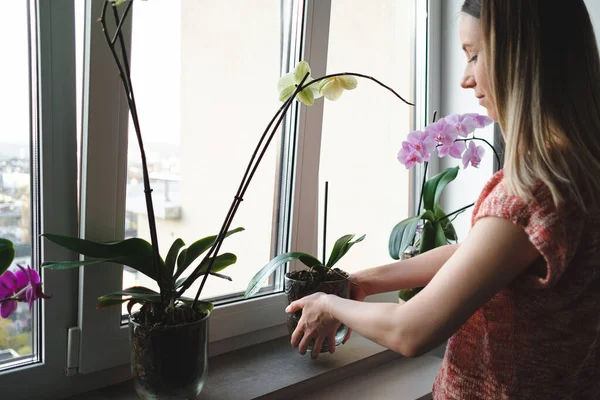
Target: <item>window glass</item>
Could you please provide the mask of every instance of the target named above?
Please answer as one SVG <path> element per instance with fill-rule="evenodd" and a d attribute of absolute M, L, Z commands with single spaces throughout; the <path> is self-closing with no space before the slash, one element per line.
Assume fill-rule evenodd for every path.
<path fill-rule="evenodd" d="M 31 147 L 31 121 L 30 102 L 31 96 L 29 42 L 28 2 L 24 1 L 3 3 L 3 13 L 11 18 L 6 18 L 0 26 L 0 47 L 5 55 L 9 55 L 0 66 L 0 237 L 11 240 L 15 244 L 16 256 L 9 270 L 15 271 L 18 264 L 25 266 L 32 264 L 32 215 L 31 176 L 32 172 Z M 19 358 L 35 355 L 35 319 L 38 313 L 29 311 L 27 303 L 19 303 L 17 311 L 6 319 L 0 318 L 0 370 Z"/>
<path fill-rule="evenodd" d="M 336 239 L 346 234 L 366 235 L 364 241 L 353 246 L 349 253 L 336 266 L 349 272 L 393 261 L 388 254 L 388 237 L 395 224 L 408 216 L 409 206 L 409 172 L 396 160 L 396 155 L 412 126 L 413 109 L 370 80 L 358 78 L 358 87 L 351 91 L 345 91 L 338 101 L 325 101 L 322 140 L 319 171 L 320 211 L 319 216 L 323 216 L 325 182 L 328 182 L 327 240 L 326 251 L 328 256 Z M 413 61 L 412 52 L 413 35 L 412 8 L 413 0 L 383 0 L 375 2 L 367 0 L 332 0 L 332 4 L 327 66 L 327 73 L 355 72 L 374 77 L 391 87 L 408 101 L 412 100 L 413 85 L 412 72 Z M 320 256 L 323 251 L 323 232 L 321 228 L 319 235 Z M 356 29 L 362 26 L 370 29 Z"/>
<path fill-rule="evenodd" d="M 218 2 L 210 1 L 153 0 L 148 2 L 136 2 L 133 13 L 131 66 L 133 82 L 150 175 L 160 251 L 164 259 L 174 239 L 182 238 L 187 245 L 201 238 L 218 233 L 256 144 L 267 124 L 280 105 L 276 85 L 280 74 L 282 30 L 280 0 L 262 1 L 260 6 L 244 0 Z M 266 154 L 248 190 L 231 227 L 245 227 L 245 231 L 226 239 L 220 253 L 231 252 L 237 255 L 238 262 L 221 273 L 232 277 L 232 282 L 210 276 L 200 298 L 213 298 L 243 292 L 254 273 L 272 257 L 277 225 L 278 144 L 273 142 Z M 134 128 L 130 123 L 125 231 L 126 237 L 140 237 L 150 240 L 143 186 L 140 154 Z M 123 277 L 123 287 L 140 285 L 157 288 L 152 280 L 125 266 Z M 198 279 L 186 294 L 193 297 L 202 279 Z"/>

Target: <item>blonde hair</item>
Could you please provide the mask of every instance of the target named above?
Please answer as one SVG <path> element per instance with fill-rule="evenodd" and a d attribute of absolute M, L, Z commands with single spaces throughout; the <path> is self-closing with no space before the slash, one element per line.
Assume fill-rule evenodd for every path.
<path fill-rule="evenodd" d="M 554 0 L 481 0 L 480 18 L 492 95 L 496 104 L 499 122 L 505 138 L 505 176 L 508 190 L 525 200 L 532 200 L 535 183 L 542 181 L 548 188 L 557 207 L 573 201 L 585 211 L 600 200 L 600 60 L 593 28 L 583 0 L 558 1 Z"/>

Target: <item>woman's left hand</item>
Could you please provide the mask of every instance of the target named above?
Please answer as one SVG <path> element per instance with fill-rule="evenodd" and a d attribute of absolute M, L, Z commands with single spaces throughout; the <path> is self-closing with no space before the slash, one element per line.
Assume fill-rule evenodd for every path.
<path fill-rule="evenodd" d="M 320 292 L 305 297 L 291 303 L 285 310 L 288 313 L 292 313 L 302 309 L 302 315 L 292 336 L 291 341 L 292 347 L 299 347 L 299 353 L 303 355 L 305 354 L 312 339 L 314 339 L 314 343 L 311 351 L 311 355 L 313 359 L 317 358 L 325 340 L 327 340 L 329 352 L 333 354 L 335 350 L 335 338 L 336 332 L 341 324 L 338 320 L 332 318 L 327 308 L 328 295 Z"/>

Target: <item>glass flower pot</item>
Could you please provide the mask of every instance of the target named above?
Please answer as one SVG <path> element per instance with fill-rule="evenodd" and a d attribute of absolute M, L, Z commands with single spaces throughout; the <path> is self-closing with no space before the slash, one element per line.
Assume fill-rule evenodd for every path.
<path fill-rule="evenodd" d="M 319 292 L 336 295 L 343 298 L 349 298 L 349 281 L 341 277 L 338 279 L 333 279 L 325 281 L 305 280 L 300 280 L 290 277 L 290 273 L 285 274 L 285 290 L 288 300 L 288 304 L 294 301 L 312 294 Z M 287 323 L 288 331 L 291 336 L 295 329 L 302 314 L 301 310 L 287 315 Z M 348 331 L 348 327 L 342 324 L 337 330 L 335 338 L 335 345 L 340 346 Z M 328 342 L 324 340 L 320 353 L 329 352 Z M 313 341 L 309 345 L 308 350 L 312 351 Z"/>
<path fill-rule="evenodd" d="M 207 374 L 208 340 L 209 313 L 201 320 L 189 323 L 171 326 L 159 327 L 148 327 L 136 322 L 131 319 L 129 325 L 130 338 L 131 342 L 131 369 L 137 394 L 143 399 L 160 400 L 164 399 L 175 400 L 182 400 L 195 399 L 201 391 L 205 382 Z"/>

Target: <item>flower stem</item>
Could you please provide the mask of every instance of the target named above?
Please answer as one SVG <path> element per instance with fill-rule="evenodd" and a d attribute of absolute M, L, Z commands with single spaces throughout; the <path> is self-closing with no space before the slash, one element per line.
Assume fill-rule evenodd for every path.
<path fill-rule="evenodd" d="M 448 218 L 465 210 L 473 206 L 476 203 L 471 203 L 471 204 L 461 208 L 440 218 L 436 220 L 438 221 L 438 222 Z"/>
<path fill-rule="evenodd" d="M 226 217 L 219 234 L 204 259 L 210 260 L 203 279 L 192 304 L 192 308 L 196 307 L 197 302 L 209 275 L 216 255 L 220 249 L 222 243 L 246 191 L 266 151 L 279 127 L 283 121 L 296 96 L 300 91 L 309 74 L 307 73 L 303 78 L 290 97 L 284 103 L 276 113 L 263 133 L 255 150 Z M 202 261 L 193 273 L 186 279 L 177 295 L 180 296 L 188 289 L 198 276 L 202 263 Z"/>
<path fill-rule="evenodd" d="M 420 193 L 421 193 L 420 197 L 419 198 L 419 204 L 417 210 L 417 215 L 420 213 L 423 195 L 424 187 L 426 183 L 427 173 L 428 165 L 429 163 L 428 162 L 424 162 L 424 168 L 422 184 Z"/>
<path fill-rule="evenodd" d="M 99 21 L 101 23 L 104 36 L 116 64 L 126 95 L 128 107 L 130 111 L 140 151 L 143 173 L 144 189 L 150 234 L 152 245 L 152 258 L 153 266 L 161 291 L 161 295 L 165 295 L 160 277 L 159 265 L 160 257 L 154 211 L 148 170 L 146 158 L 141 132 L 135 99 L 132 86 L 127 52 L 122 34 L 122 30 L 123 22 L 128 14 L 134 0 L 130 0 L 122 18 L 119 17 L 118 10 L 113 5 L 113 13 L 117 27 L 112 40 L 109 36 L 106 24 L 106 11 L 110 1 L 104 0 L 102 11 Z M 119 58 L 115 45 L 118 37 L 123 63 Z"/>

